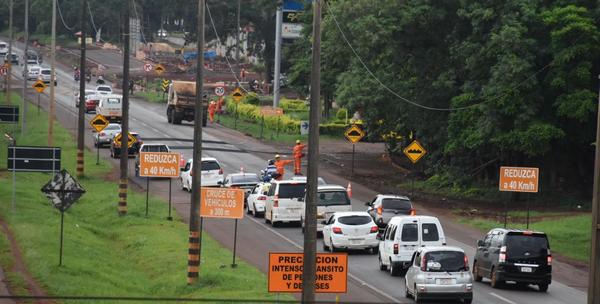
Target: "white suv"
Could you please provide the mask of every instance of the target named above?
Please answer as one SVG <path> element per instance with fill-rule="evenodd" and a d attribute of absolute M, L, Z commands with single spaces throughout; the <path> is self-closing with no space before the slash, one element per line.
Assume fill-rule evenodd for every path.
<path fill-rule="evenodd" d="M 222 168 L 220 164 L 217 159 L 209 157 L 202 157 L 201 160 L 201 186 L 205 186 L 220 187 L 223 183 L 224 177 L 224 173 Z M 192 187 L 192 176 L 193 160 L 189 159 L 186 163 L 180 174 L 182 189 L 185 190 L 191 191 Z"/>
<path fill-rule="evenodd" d="M 338 185 L 319 185 L 317 192 L 317 232 L 323 232 L 323 221 L 329 219 L 332 214 L 336 212 L 348 211 L 352 211 L 351 201 L 347 193 L 347 189 Z M 302 232 L 304 232 L 305 228 L 304 220 L 306 212 L 304 203 L 302 206 L 302 216 L 301 218 Z"/>
<path fill-rule="evenodd" d="M 282 181 L 275 181 L 271 183 L 265 205 L 265 222 L 270 224 L 274 227 L 284 222 L 294 222 L 300 224 L 304 202 L 304 198 L 306 189 L 306 183 L 292 180 L 284 180 Z"/>

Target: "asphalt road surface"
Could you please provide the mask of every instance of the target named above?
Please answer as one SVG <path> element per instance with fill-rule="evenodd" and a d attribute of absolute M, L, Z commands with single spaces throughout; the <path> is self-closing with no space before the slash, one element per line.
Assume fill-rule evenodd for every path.
<path fill-rule="evenodd" d="M 350 252 L 349 257 L 348 293 L 339 295 L 341 301 L 372 302 L 414 303 L 404 297 L 404 279 L 400 277 L 391 277 L 388 272 L 379 271 L 377 256 L 364 252 Z M 268 252 L 302 252 L 303 235 L 299 227 L 285 226 L 281 228 L 272 228 L 261 218 L 246 217 L 239 221 L 237 251 L 238 257 L 247 261 L 266 273 L 268 269 Z M 242 137 L 235 132 L 221 127 L 208 125 L 203 131 L 203 139 L 210 142 L 203 145 L 203 155 L 217 158 L 224 167 L 225 174 L 237 172 L 243 167 L 246 172 L 258 172 L 265 167 L 267 159 L 272 157 L 275 152 L 289 155 L 289 151 L 270 151 L 270 148 L 250 138 Z M 142 138 L 163 138 L 159 141 L 174 147 L 187 158 L 191 157 L 191 143 L 177 139 L 193 139 L 193 127 L 191 123 L 180 125 L 168 125 L 165 114 L 165 105 L 148 103 L 134 98 L 130 106 L 130 129 L 139 132 Z M 474 283 L 474 303 L 522 304 L 531 303 L 557 304 L 568 303 L 585 303 L 587 293 L 554 280 L 547 293 L 538 292 L 536 287 L 519 288 L 509 285 L 501 289 L 492 289 L 489 285 L 489 280 L 482 283 Z M 74 93 L 77 88 L 69 69 L 58 70 L 57 104 L 57 117 L 69 130 L 76 130 L 77 109 L 74 104 Z M 204 220 L 204 231 L 228 248 L 232 248 L 233 244 L 234 220 Z M 178 179 L 173 181 L 173 206 L 184 219 L 189 219 L 190 194 L 182 190 Z M 442 220 L 449 245 L 459 246 L 467 252 L 471 262 L 475 250 L 473 245 L 459 242 L 461 230 L 453 223 Z M 365 210 L 364 202 L 370 200 L 376 192 L 353 183 L 353 192 L 352 205 L 354 210 Z M 152 193 L 167 198 L 169 181 L 152 179 L 150 185 Z M 343 178 L 325 172 L 321 174 L 329 183 L 337 183 L 345 186 L 349 182 Z M 132 181 L 145 188 L 145 178 L 134 177 L 133 168 L 134 160 L 130 159 L 130 176 Z M 94 152 L 91 130 L 87 122 L 86 145 Z M 321 294 L 317 299 L 331 301 L 335 300 L 335 295 Z M 12 74 L 20 80 L 21 69 L 16 67 Z M 110 159 L 108 149 L 101 149 L 101 156 Z M 418 214 L 427 214 L 427 210 L 417 209 Z M 117 193 L 115 187 L 115 209 L 117 204 Z M 43 99 L 43 105 L 47 107 L 47 97 Z M 86 119 L 90 119 L 94 114 L 87 114 Z M 321 239 L 317 246 L 321 252 Z M 110 160 L 118 166 L 118 160 Z M 45 97 L 50 93 L 48 88 L 45 93 Z M 165 217 L 168 210 L 165 205 Z M 143 206 L 129 206 L 134 208 Z"/>

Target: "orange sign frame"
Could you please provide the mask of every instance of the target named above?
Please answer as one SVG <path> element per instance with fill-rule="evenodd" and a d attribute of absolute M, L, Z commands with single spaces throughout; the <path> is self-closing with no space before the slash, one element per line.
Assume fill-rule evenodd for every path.
<path fill-rule="evenodd" d="M 527 167 L 506 167 L 500 167 L 499 182 L 499 191 L 518 192 L 538 193 L 539 174 L 539 168 Z"/>
<path fill-rule="evenodd" d="M 303 253 L 269 253 L 268 292 L 275 292 L 296 293 L 302 291 L 302 275 Z M 348 260 L 347 253 L 317 253 L 317 265 L 315 289 L 316 293 L 347 293 Z"/>
<path fill-rule="evenodd" d="M 180 173 L 180 153 L 152 152 L 140 152 L 140 162 L 139 175 L 143 177 L 159 177 L 168 178 L 179 177 Z"/>
<path fill-rule="evenodd" d="M 244 190 L 240 189 L 224 188 L 219 188 L 201 187 L 201 200 L 200 217 L 216 218 L 242 219 L 244 215 Z"/>

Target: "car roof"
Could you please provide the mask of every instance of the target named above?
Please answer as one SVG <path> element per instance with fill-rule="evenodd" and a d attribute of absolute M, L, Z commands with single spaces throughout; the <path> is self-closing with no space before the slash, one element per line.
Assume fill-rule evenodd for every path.
<path fill-rule="evenodd" d="M 508 228 L 494 228 L 489 231 L 501 231 L 505 233 L 505 234 L 512 233 L 535 234 L 542 235 L 546 235 L 546 233 L 539 231 L 528 230 Z"/>
<path fill-rule="evenodd" d="M 368 216 L 370 217 L 369 213 L 365 211 L 343 211 L 341 212 L 336 212 L 333 214 L 337 217 L 348 216 Z"/>
<path fill-rule="evenodd" d="M 203 157 L 202 156 L 201 161 L 213 161 L 219 163 L 217 159 L 212 157 Z M 187 162 L 191 162 L 194 160 L 191 158 L 187 160 L 189 161 Z"/>
<path fill-rule="evenodd" d="M 122 97 L 122 95 L 118 94 L 97 94 L 103 97 L 101 98 L 117 98 L 121 99 Z"/>
<path fill-rule="evenodd" d="M 406 200 L 411 200 L 406 196 L 390 194 L 379 194 L 377 195 L 383 199 L 386 198 L 396 198 Z"/>
<path fill-rule="evenodd" d="M 322 185 L 318 186 L 318 191 L 324 191 L 337 190 L 346 191 L 346 188 L 342 187 L 344 186 L 336 185 L 331 185 L 327 184 L 329 185 Z"/>
<path fill-rule="evenodd" d="M 238 176 L 257 176 L 257 174 L 255 173 L 244 173 L 240 172 L 238 173 L 232 173 L 227 175 L 227 177 Z"/>
<path fill-rule="evenodd" d="M 398 222 L 408 221 L 419 220 L 431 221 L 435 221 L 439 222 L 439 220 L 437 217 L 424 215 L 400 215 L 392 217 L 389 221 L 389 223 Z"/>
<path fill-rule="evenodd" d="M 306 182 L 305 181 L 297 180 L 276 180 L 271 183 L 276 184 L 306 184 Z"/>
<path fill-rule="evenodd" d="M 160 143 L 145 143 L 141 146 L 164 146 L 168 147 L 168 145 Z"/>
<path fill-rule="evenodd" d="M 420 248 L 421 252 L 425 253 L 429 252 L 444 251 L 455 251 L 465 253 L 465 252 L 462 248 L 454 246 L 425 246 L 427 247 L 422 247 Z"/>

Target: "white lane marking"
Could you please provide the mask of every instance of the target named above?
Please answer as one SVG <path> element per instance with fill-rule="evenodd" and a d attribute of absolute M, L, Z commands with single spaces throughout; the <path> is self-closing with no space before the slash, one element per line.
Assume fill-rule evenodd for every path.
<path fill-rule="evenodd" d="M 507 303 L 512 304 L 517 304 L 517 303 L 508 299 L 497 294 L 493 292 L 492 292 L 488 294 L 490 294 L 490 295 L 495 297 Z"/>
<path fill-rule="evenodd" d="M 365 286 L 370 289 L 396 303 L 400 303 L 400 300 L 371 285 L 349 272 L 348 271 L 348 276 L 363 286 Z M 289 243 L 301 250 L 304 248 L 289 238 L 269 227 L 264 225 L 256 219 L 252 217 L 244 217 L 251 220 L 258 224 L 261 227 L 271 232 L 285 240 Z M 516 304 L 515 302 L 510 304 Z"/>

